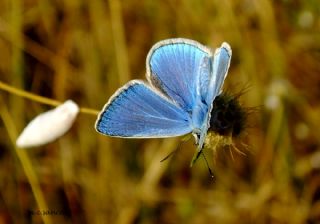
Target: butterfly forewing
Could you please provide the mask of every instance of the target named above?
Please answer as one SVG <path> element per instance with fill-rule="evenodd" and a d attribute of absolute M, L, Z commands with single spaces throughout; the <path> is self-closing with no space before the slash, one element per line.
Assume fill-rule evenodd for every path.
<path fill-rule="evenodd" d="M 211 57 L 211 51 L 207 48 L 197 42 L 180 38 L 178 39 L 171 39 L 159 42 L 150 51 L 147 58 L 147 77 L 152 84 L 171 99 L 171 100 L 175 102 L 184 110 L 190 113 L 197 102 L 197 96 L 198 86 L 202 80 L 203 88 L 209 87 L 203 83 L 209 80 L 210 73 L 201 71 L 201 68 L 205 68 L 210 67 L 210 60 L 204 60 Z M 203 93 L 207 91 L 203 89 Z"/>

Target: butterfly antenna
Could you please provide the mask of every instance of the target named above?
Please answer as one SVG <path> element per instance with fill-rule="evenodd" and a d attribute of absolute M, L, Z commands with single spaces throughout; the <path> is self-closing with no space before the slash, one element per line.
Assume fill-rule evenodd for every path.
<path fill-rule="evenodd" d="M 195 152 L 195 153 L 191 161 L 190 166 L 191 168 L 198 159 L 202 153 L 202 150 L 200 151 Z"/>
<path fill-rule="evenodd" d="M 206 165 L 208 169 L 208 171 L 212 179 L 214 178 L 214 176 L 212 171 L 210 167 L 209 166 L 208 162 L 204 153 L 203 152 L 202 150 L 201 153 L 202 154 L 205 161 Z"/>
<path fill-rule="evenodd" d="M 169 158 L 173 155 L 180 149 L 183 142 L 180 142 L 177 148 L 171 152 L 165 157 L 161 160 L 159 161 L 162 162 L 163 162 Z"/>

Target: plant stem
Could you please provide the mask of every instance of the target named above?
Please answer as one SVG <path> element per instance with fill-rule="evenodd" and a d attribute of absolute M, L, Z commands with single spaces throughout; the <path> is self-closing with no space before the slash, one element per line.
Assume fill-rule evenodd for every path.
<path fill-rule="evenodd" d="M 0 89 L 4 90 L 18 96 L 25 98 L 44 104 L 53 106 L 57 106 L 61 104 L 62 104 L 62 102 L 48 98 L 31 93 L 28 92 L 11 86 L 0 81 Z M 96 116 L 100 112 L 94 109 L 82 107 L 81 109 L 80 107 L 80 112 L 86 114 L 94 115 Z"/>

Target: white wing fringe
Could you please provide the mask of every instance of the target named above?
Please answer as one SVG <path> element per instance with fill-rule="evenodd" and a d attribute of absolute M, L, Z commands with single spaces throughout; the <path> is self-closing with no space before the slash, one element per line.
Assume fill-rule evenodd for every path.
<path fill-rule="evenodd" d="M 68 131 L 71 127 L 76 117 L 79 112 L 79 108 L 77 104 L 71 100 L 67 100 L 66 102 L 51 110 L 41 114 L 34 118 L 24 129 L 16 141 L 16 145 L 21 148 L 25 148 L 43 145 L 53 141 L 60 137 Z"/>

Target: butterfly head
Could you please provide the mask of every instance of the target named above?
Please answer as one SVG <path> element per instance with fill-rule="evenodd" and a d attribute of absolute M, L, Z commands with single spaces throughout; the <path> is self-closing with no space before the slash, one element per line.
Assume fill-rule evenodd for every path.
<path fill-rule="evenodd" d="M 196 162 L 202 152 L 203 147 L 206 148 L 210 148 L 214 150 L 218 147 L 227 145 L 235 147 L 232 140 L 233 137 L 238 137 L 242 133 L 245 128 L 246 123 L 247 119 L 247 113 L 246 109 L 241 106 L 238 100 L 239 95 L 233 95 L 223 92 L 215 98 L 213 102 L 209 125 L 208 132 L 204 135 L 206 136 L 203 143 L 199 143 L 199 138 L 201 141 L 201 136 L 194 134 L 198 148 L 191 162 L 191 166 Z"/>

